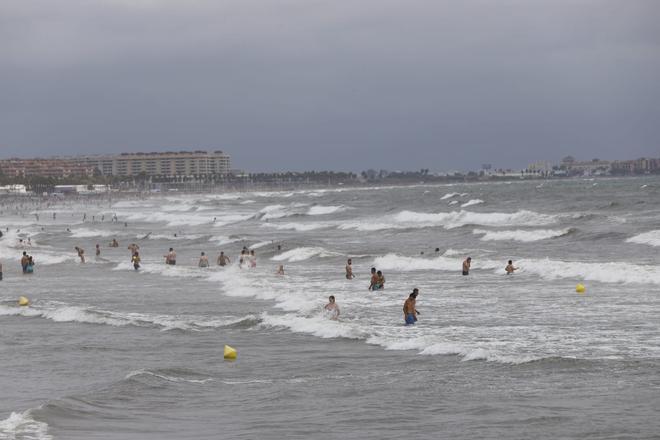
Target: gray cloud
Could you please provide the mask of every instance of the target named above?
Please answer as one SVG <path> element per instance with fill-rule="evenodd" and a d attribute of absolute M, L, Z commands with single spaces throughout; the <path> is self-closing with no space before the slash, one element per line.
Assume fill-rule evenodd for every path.
<path fill-rule="evenodd" d="M 223 149 L 231 154 L 236 166 L 252 170 L 295 169 L 354 169 L 476 168 L 483 162 L 520 167 L 538 159 L 556 159 L 569 153 L 580 157 L 625 158 L 660 154 L 660 27 L 660 1 L 586 0 L 554 1 L 378 1 L 344 2 L 323 0 L 221 1 L 41 1 L 5 0 L 0 8 L 0 156 L 24 156 L 195 148 Z"/>

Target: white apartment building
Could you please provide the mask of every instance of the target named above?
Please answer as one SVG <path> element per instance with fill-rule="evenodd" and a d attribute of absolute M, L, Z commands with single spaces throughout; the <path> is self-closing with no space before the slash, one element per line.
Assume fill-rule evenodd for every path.
<path fill-rule="evenodd" d="M 118 155 L 98 156 L 86 156 L 80 160 L 87 165 L 96 168 L 105 176 L 135 176 L 139 175 L 171 177 L 178 176 L 194 176 L 227 175 L 230 170 L 230 156 L 220 151 L 209 152 L 197 150 L 193 151 L 145 153 L 123 153 Z"/>

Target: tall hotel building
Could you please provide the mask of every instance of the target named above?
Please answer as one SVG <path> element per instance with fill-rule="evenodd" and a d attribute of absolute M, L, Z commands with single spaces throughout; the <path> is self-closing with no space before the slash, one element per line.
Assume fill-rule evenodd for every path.
<path fill-rule="evenodd" d="M 191 152 L 184 151 L 178 152 L 148 153 L 123 153 L 119 155 L 105 156 L 88 156 L 81 158 L 87 166 L 97 169 L 102 175 L 113 176 L 135 176 L 139 175 L 171 177 L 180 176 L 198 176 L 225 175 L 229 173 L 230 167 L 230 157 L 221 151 L 208 152 L 199 150 Z"/>

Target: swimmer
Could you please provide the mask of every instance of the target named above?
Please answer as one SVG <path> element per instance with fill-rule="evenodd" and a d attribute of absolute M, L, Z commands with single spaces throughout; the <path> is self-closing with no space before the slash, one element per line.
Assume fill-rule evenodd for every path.
<path fill-rule="evenodd" d="M 99 257 L 101 253 L 100 246 L 97 242 L 95 252 L 96 257 Z"/>
<path fill-rule="evenodd" d="M 201 254 L 198 265 L 201 268 L 205 268 L 209 266 L 208 258 L 205 254 L 205 252 L 201 252 Z"/>
<path fill-rule="evenodd" d="M 133 263 L 134 270 L 136 270 L 137 271 L 140 267 L 141 258 L 140 257 L 138 251 L 135 251 L 132 256 L 131 258 L 131 262 Z"/>
<path fill-rule="evenodd" d="M 117 240 L 113 238 L 110 244 L 110 247 L 116 248 L 119 247 L 119 244 Z"/>
<path fill-rule="evenodd" d="M 469 275 L 469 272 L 471 264 L 471 257 L 469 257 L 463 262 L 462 267 L 462 275 L 466 276 Z"/>
<path fill-rule="evenodd" d="M 385 279 L 385 278 L 382 273 L 382 271 L 378 270 L 380 271 L 377 271 L 377 283 L 378 284 L 374 285 L 373 290 L 380 290 L 384 289 Z"/>
<path fill-rule="evenodd" d="M 3 271 L 2 264 L 0 261 L 0 281 L 2 281 L 3 277 Z"/>
<path fill-rule="evenodd" d="M 28 255 L 27 258 L 28 259 L 27 261 L 26 272 L 24 273 L 31 274 L 34 272 L 34 261 L 32 256 Z"/>
<path fill-rule="evenodd" d="M 165 262 L 168 265 L 176 265 L 176 253 L 173 248 L 169 248 L 169 252 L 165 255 L 164 254 Z"/>
<path fill-rule="evenodd" d="M 513 264 L 512 260 L 510 260 L 509 259 L 508 264 L 505 268 L 505 270 L 507 275 L 513 274 L 515 270 L 518 270 L 518 267 L 514 267 Z"/>
<path fill-rule="evenodd" d="M 347 261 L 346 268 L 345 266 L 346 274 L 346 279 L 352 279 L 356 276 L 353 274 L 352 265 L 352 260 L 350 257 Z"/>
<path fill-rule="evenodd" d="M 139 246 L 137 244 L 133 243 L 127 247 L 131 253 L 132 256 L 138 249 L 139 251 Z"/>
<path fill-rule="evenodd" d="M 276 272 L 277 275 L 284 275 L 284 267 L 283 265 L 279 265 L 278 270 Z"/>
<path fill-rule="evenodd" d="M 252 268 L 256 268 L 256 258 L 255 251 L 253 250 L 251 250 L 249 254 L 249 267 Z"/>
<path fill-rule="evenodd" d="M 374 286 L 378 283 L 378 276 L 376 272 L 376 268 L 372 267 L 371 270 L 371 277 L 370 284 L 368 290 L 374 290 Z"/>
<path fill-rule="evenodd" d="M 331 295 L 330 297 L 329 295 L 329 303 L 325 305 L 324 309 L 327 313 L 329 317 L 329 319 L 334 320 L 338 320 L 338 318 L 340 314 L 340 310 L 338 306 L 335 301 L 335 297 Z"/>
<path fill-rule="evenodd" d="M 217 265 L 222 266 L 226 266 L 229 262 L 230 264 L 230 259 L 229 257 L 225 255 L 223 251 L 221 251 L 220 254 L 217 259 Z"/>
<path fill-rule="evenodd" d="M 414 288 L 408 299 L 404 303 L 403 308 L 404 320 L 406 325 L 414 325 L 417 320 L 417 315 L 420 314 L 416 309 L 416 299 L 418 295 L 419 291 L 417 288 Z"/>
<path fill-rule="evenodd" d="M 22 271 L 24 274 L 27 273 L 27 267 L 29 260 L 26 252 L 24 251 L 20 260 L 22 268 Z"/>
<path fill-rule="evenodd" d="M 85 250 L 79 247 L 77 245 L 74 249 L 76 250 L 78 255 L 80 258 L 81 263 L 85 263 L 84 251 Z"/>

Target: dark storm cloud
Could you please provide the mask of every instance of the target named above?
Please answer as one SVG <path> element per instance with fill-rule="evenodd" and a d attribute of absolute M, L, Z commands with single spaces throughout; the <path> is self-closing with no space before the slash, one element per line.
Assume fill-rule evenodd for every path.
<path fill-rule="evenodd" d="M 477 168 L 482 162 L 518 167 L 539 159 L 555 160 L 568 153 L 584 158 L 631 158 L 647 155 L 660 156 L 660 30 L 660 1 L 384 1 L 147 1 L 46 1 L 5 0 L 0 7 L 0 157 L 198 148 L 222 149 L 230 153 L 236 166 L 253 170 L 292 169 L 417 169 Z"/>

